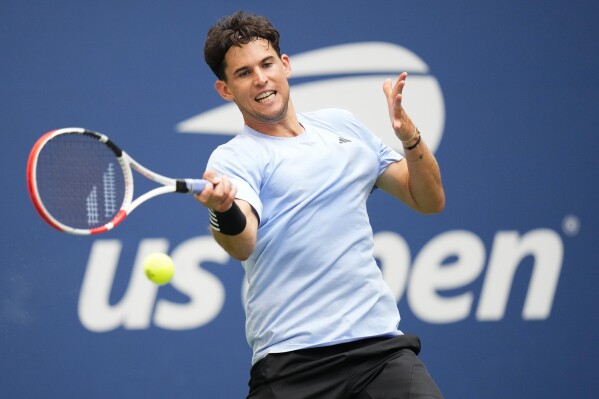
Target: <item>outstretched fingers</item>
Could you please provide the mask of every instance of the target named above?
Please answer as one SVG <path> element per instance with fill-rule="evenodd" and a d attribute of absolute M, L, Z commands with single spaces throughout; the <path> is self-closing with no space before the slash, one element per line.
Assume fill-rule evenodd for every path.
<path fill-rule="evenodd" d="M 392 126 L 396 132 L 399 132 L 404 124 L 406 117 L 402 107 L 403 90 L 406 84 L 407 72 L 403 72 L 399 76 L 396 82 L 394 83 L 389 79 L 385 80 L 383 86 L 383 90 L 386 96 L 388 104 L 390 118 Z"/>

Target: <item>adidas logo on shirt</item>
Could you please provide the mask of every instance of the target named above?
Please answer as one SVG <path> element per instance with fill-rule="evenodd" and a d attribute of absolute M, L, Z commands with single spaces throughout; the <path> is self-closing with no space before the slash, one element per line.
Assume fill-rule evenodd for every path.
<path fill-rule="evenodd" d="M 351 142 L 351 140 L 344 138 L 339 136 L 339 144 L 341 144 Z"/>

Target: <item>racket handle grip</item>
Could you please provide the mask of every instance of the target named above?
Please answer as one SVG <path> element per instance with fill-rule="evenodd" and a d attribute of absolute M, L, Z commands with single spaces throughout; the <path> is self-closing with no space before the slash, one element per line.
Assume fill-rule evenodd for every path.
<path fill-rule="evenodd" d="M 177 181 L 177 192 L 196 194 L 201 193 L 209 181 L 201 179 L 184 179 Z"/>

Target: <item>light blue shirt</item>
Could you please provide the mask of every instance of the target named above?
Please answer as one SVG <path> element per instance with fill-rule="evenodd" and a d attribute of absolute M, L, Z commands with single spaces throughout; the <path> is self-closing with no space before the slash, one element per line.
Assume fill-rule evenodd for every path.
<path fill-rule="evenodd" d="M 373 256 L 373 234 L 367 213 L 366 202 L 379 175 L 392 163 L 403 157 L 384 144 L 348 112 L 336 108 L 297 115 L 306 132 L 292 138 L 266 136 L 246 126 L 244 132 L 215 150 L 208 163 L 208 168 L 231 178 L 238 187 L 237 198 L 247 201 L 256 211 L 260 220 L 256 247 L 250 258 L 243 263 L 249 287 L 245 304 L 247 340 L 253 349 L 252 364 L 271 352 L 285 352 L 303 348 L 335 344 L 372 336 L 402 334 L 397 328 L 400 318 L 396 303 L 382 276 Z"/>

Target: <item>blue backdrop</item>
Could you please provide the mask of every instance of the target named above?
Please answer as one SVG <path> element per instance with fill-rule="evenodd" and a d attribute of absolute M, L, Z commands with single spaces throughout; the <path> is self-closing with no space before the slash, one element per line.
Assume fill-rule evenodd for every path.
<path fill-rule="evenodd" d="M 163 174 L 179 177 L 200 177 L 212 148 L 230 139 L 232 114 L 213 89 L 214 78 L 203 62 L 202 51 L 206 31 L 217 18 L 241 8 L 268 15 L 282 33 L 282 50 L 290 55 L 296 74 L 291 83 L 301 109 L 319 104 L 348 107 L 366 120 L 381 111 L 382 81 L 409 70 L 406 105 L 427 139 L 434 142 L 446 189 L 447 209 L 439 216 L 419 216 L 380 192 L 373 195 L 369 203 L 379 261 L 402 314 L 401 330 L 422 336 L 422 356 L 447 398 L 592 398 L 599 389 L 598 310 L 598 176 L 597 149 L 599 58 L 597 50 L 599 7 L 594 1 L 353 1 L 298 2 L 104 1 L 100 2 L 3 0 L 0 6 L 0 128 L 4 139 L 1 171 L 5 188 L 2 203 L 0 286 L 0 398 L 242 398 L 245 394 L 251 355 L 244 336 L 242 267 L 222 253 L 209 237 L 206 212 L 187 196 L 168 196 L 143 205 L 117 229 L 101 236 L 79 237 L 58 233 L 39 219 L 28 197 L 25 178 L 26 161 L 32 144 L 44 132 L 59 127 L 80 126 L 106 133 L 140 162 Z M 172 284 L 158 288 L 148 283 L 139 268 L 146 253 L 161 250 L 172 255 L 178 268 Z"/>

